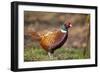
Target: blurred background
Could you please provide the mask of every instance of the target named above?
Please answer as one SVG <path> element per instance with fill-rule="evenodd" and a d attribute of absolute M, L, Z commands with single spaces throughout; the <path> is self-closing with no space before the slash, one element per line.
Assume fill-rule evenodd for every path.
<path fill-rule="evenodd" d="M 67 52 L 66 51 L 64 56 L 66 57 L 61 58 L 56 56 L 59 51 L 55 54 L 55 59 L 59 60 L 62 59 L 83 59 L 90 58 L 90 15 L 88 14 L 71 13 L 62 13 L 50 12 L 46 12 L 30 11 L 24 11 L 24 60 L 27 61 L 32 61 L 36 60 L 34 61 L 41 60 L 48 60 L 47 56 L 45 56 L 45 58 L 41 56 L 39 58 L 38 52 L 40 55 L 41 50 L 40 49 L 42 48 L 39 44 L 38 42 L 34 41 L 29 37 L 26 35 L 28 34 L 27 31 L 30 30 L 37 32 L 41 32 L 50 31 L 55 29 L 60 28 L 61 25 L 64 24 L 65 21 L 69 22 L 69 21 L 71 22 L 73 27 L 70 29 L 69 30 L 68 38 L 66 43 L 61 47 L 65 49 L 63 50 L 62 49 L 62 53 L 60 52 L 62 55 L 64 50 L 65 52 L 66 49 L 67 51 Z M 72 57 L 69 57 L 68 57 L 66 53 L 67 53 L 68 53 L 69 50 L 69 53 L 70 51 L 69 55 L 70 56 Z M 72 56 L 71 56 L 70 54 L 72 54 Z M 43 51 L 45 54 L 44 50 Z"/>

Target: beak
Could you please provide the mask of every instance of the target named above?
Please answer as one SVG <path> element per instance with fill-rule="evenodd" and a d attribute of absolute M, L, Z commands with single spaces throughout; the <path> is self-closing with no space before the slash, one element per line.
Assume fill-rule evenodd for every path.
<path fill-rule="evenodd" d="M 71 27 L 72 27 L 71 23 L 70 26 Z"/>

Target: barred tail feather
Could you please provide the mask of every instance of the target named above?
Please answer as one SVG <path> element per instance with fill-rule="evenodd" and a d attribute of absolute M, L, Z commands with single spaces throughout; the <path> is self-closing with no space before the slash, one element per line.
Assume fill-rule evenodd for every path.
<path fill-rule="evenodd" d="M 38 33 L 33 31 L 28 31 L 27 34 L 27 36 L 31 36 L 29 37 L 34 41 L 40 41 L 41 38 L 40 37 Z"/>

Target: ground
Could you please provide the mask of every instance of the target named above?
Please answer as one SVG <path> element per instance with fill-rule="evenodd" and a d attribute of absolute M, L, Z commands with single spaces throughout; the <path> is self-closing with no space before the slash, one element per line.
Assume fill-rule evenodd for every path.
<path fill-rule="evenodd" d="M 89 58 L 89 54 L 88 56 L 89 52 L 88 50 L 87 54 L 84 54 L 85 49 L 81 49 L 69 48 L 60 48 L 56 50 L 53 55 L 53 60 L 68 60 L 72 59 L 70 60 L 75 59 L 85 59 Z M 24 51 L 24 61 L 46 61 L 51 59 L 49 58 L 47 52 L 45 51 L 41 48 L 26 48 Z"/>

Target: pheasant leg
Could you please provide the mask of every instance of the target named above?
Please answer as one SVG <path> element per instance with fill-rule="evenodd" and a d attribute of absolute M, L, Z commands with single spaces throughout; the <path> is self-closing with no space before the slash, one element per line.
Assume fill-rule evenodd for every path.
<path fill-rule="evenodd" d="M 48 51 L 48 55 L 51 61 L 52 59 L 53 61 L 53 55 L 49 52 Z"/>

